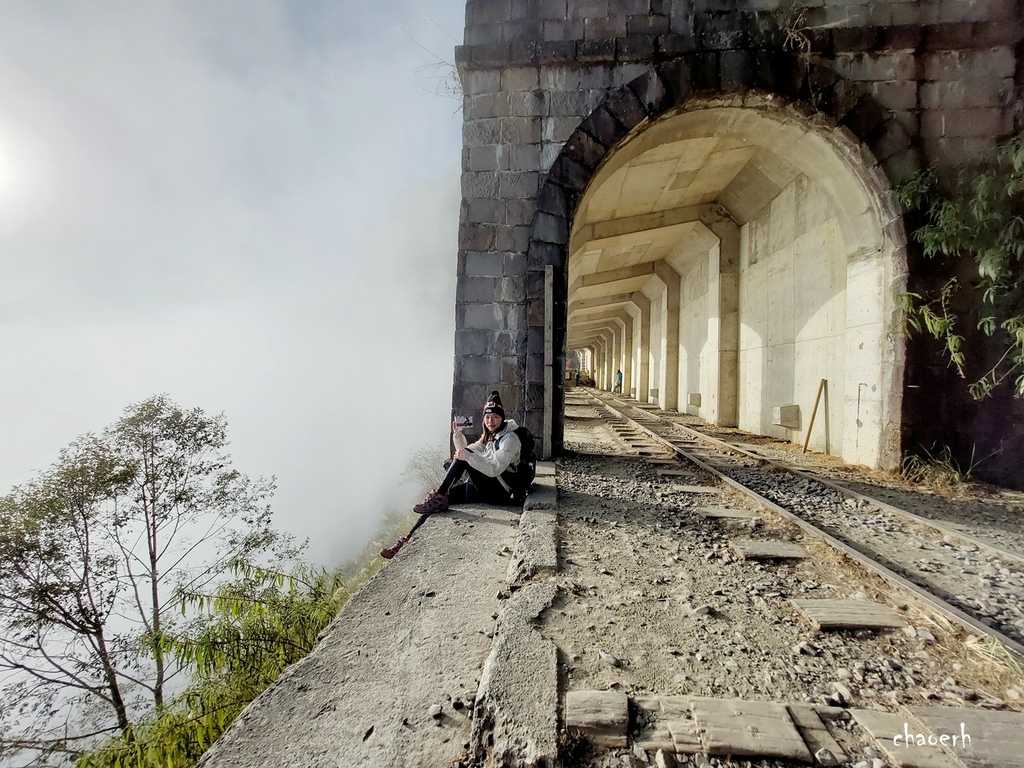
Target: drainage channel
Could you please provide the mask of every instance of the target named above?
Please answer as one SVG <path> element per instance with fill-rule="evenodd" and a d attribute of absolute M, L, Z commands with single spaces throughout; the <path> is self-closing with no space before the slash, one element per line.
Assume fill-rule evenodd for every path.
<path fill-rule="evenodd" d="M 1024 655 L 1024 571 L 1020 567 L 1022 557 L 898 508 L 828 482 L 659 417 L 656 412 L 587 392 L 615 420 L 629 425 L 619 436 L 628 443 L 629 429 L 635 430 L 819 539 L 877 575 L 911 593 L 944 616 L 971 631 L 993 639 L 1020 656 Z M 643 459 L 645 452 L 637 442 L 633 447 Z"/>

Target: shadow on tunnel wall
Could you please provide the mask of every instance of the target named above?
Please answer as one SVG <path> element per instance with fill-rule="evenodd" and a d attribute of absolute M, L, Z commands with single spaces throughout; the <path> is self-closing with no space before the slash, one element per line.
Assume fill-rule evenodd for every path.
<path fill-rule="evenodd" d="M 954 297 L 950 308 L 959 315 L 957 330 L 963 335 L 967 358 L 964 378 L 960 378 L 955 367 L 951 365 L 941 343 L 923 334 L 908 340 L 903 405 L 902 442 L 905 455 L 938 456 L 945 447 L 962 471 L 973 467 L 971 478 L 1010 488 L 1024 491 L 1024 398 L 1014 398 L 1012 376 L 985 401 L 973 400 L 967 386 L 982 376 L 999 358 L 990 340 L 976 328 L 981 312 L 980 297 L 974 289 L 978 271 L 972 259 L 965 258 L 953 266 L 924 257 L 918 245 L 909 247 L 908 262 L 911 277 L 907 290 L 924 295 L 934 294 L 955 274 L 961 287 Z"/>

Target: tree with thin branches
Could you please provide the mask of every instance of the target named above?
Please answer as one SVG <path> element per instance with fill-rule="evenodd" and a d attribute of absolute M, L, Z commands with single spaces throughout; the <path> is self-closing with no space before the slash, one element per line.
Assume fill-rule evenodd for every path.
<path fill-rule="evenodd" d="M 0 757 L 29 756 L 38 765 L 59 764 L 83 752 L 99 738 L 115 734 L 130 743 L 136 714 L 165 708 L 169 686 L 182 669 L 170 651 L 182 591 L 195 593 L 213 584 L 230 564 L 253 562 L 279 538 L 270 527 L 269 499 L 274 489 L 273 479 L 251 480 L 234 469 L 227 451 L 226 418 L 180 407 L 163 394 L 127 407 L 122 418 L 99 435 L 84 435 L 62 451 L 54 466 L 0 499 L 0 691 L 6 706 L 0 714 Z"/>

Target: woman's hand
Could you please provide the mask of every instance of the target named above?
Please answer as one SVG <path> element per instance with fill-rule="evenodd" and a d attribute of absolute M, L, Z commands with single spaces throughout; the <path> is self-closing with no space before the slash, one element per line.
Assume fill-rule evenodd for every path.
<path fill-rule="evenodd" d="M 461 449 L 467 446 L 468 442 L 463 432 L 464 427 L 460 426 L 456 421 L 453 421 L 452 426 L 452 439 L 455 449 Z"/>
<path fill-rule="evenodd" d="M 460 460 L 467 461 L 469 452 L 468 449 L 463 447 L 458 449 L 455 453 L 455 459 Z"/>

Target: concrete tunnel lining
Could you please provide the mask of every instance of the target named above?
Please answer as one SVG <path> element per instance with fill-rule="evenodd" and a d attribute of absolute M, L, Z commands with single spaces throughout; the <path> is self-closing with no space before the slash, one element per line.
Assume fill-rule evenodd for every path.
<path fill-rule="evenodd" d="M 623 369 L 627 392 L 665 407 L 748 430 L 802 443 L 819 378 L 829 379 L 829 402 L 812 435 L 811 445 L 855 463 L 889 467 L 898 461 L 898 446 L 891 437 L 899 420 L 902 378 L 902 346 L 891 334 L 896 312 L 892 297 L 905 275 L 903 229 L 888 226 L 896 216 L 888 184 L 865 166 L 865 148 L 818 117 L 807 118 L 766 98 L 755 107 L 693 101 L 635 132 L 609 153 L 590 181 L 573 218 L 568 260 L 567 349 L 590 348 L 604 369 L 595 372 L 599 386 L 610 389 L 615 369 Z M 804 421 L 785 428 L 771 424 L 774 407 L 798 404 Z M 600 321 L 627 308 L 636 321 L 628 338 L 623 324 Z M 681 300 L 666 292 L 665 269 L 680 274 Z M 628 297 L 642 294 L 653 306 L 649 320 Z M 649 360 L 639 353 L 644 322 L 651 329 Z M 579 317 L 603 329 L 582 333 Z M 723 235 L 723 218 L 739 236 Z M 719 246 L 723 236 L 732 241 L 726 250 Z"/>

